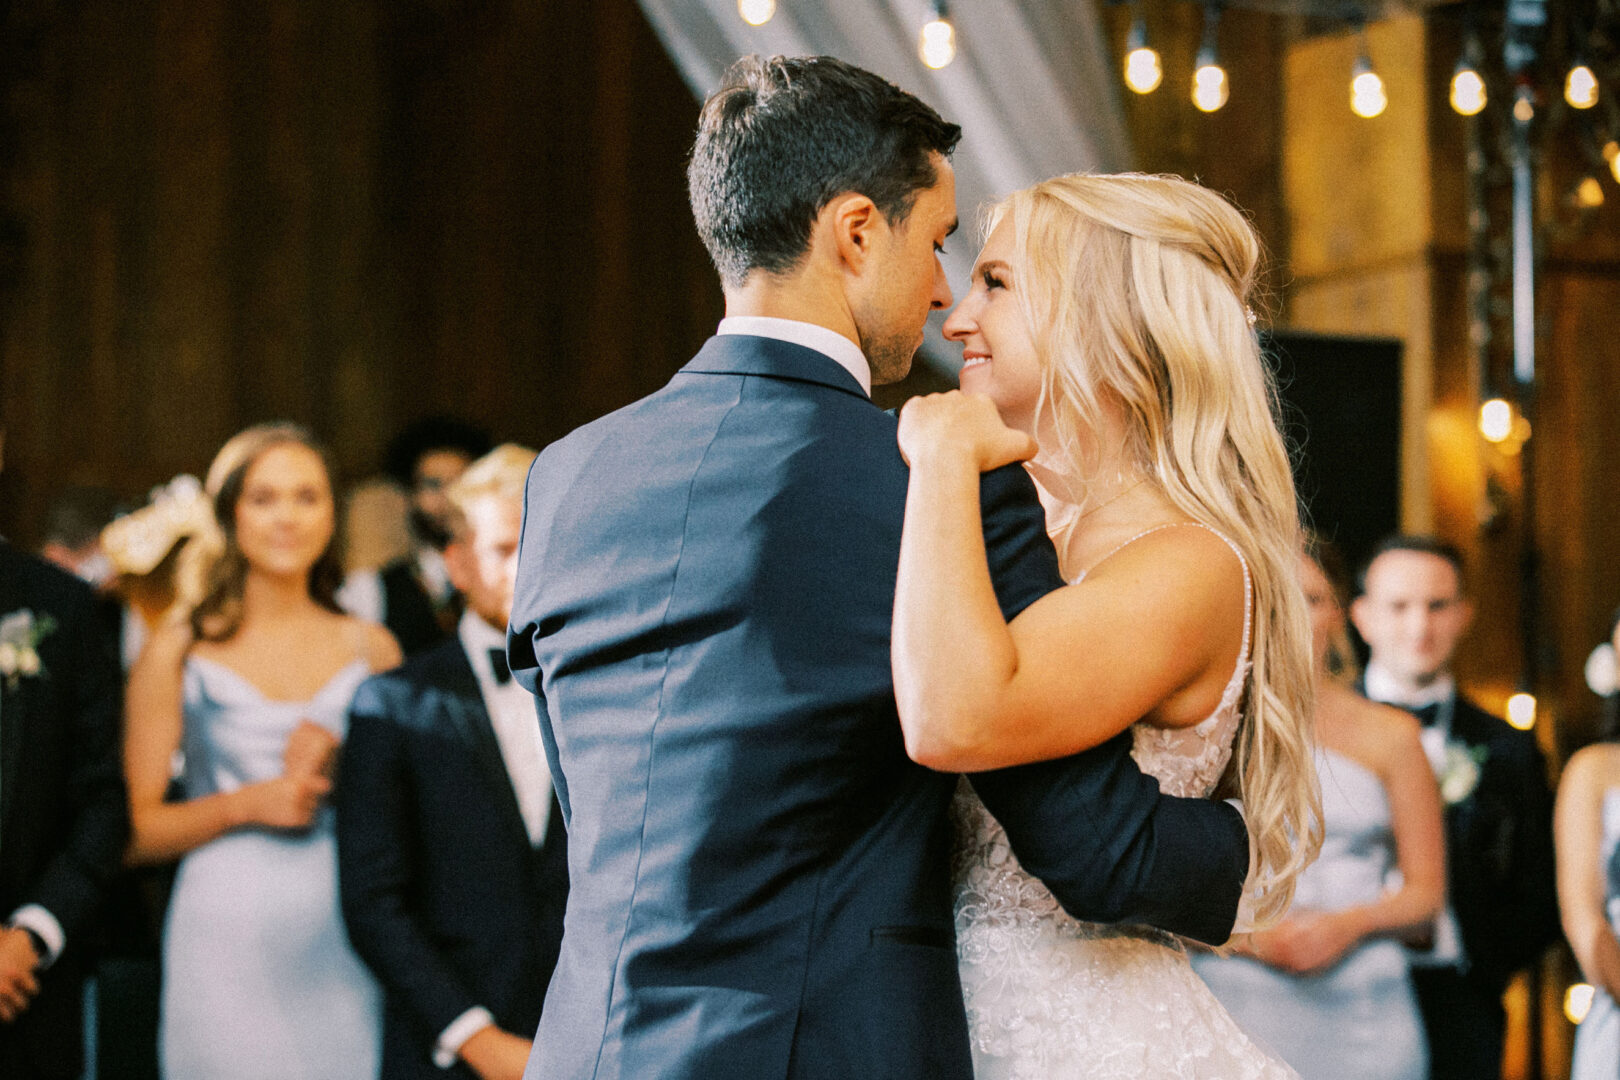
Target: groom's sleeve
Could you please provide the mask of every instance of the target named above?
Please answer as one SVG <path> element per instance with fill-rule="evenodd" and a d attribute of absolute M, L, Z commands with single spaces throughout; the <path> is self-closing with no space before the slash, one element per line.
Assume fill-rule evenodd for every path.
<path fill-rule="evenodd" d="M 1022 866 L 1041 880 L 1071 915 L 1087 921 L 1147 924 L 1214 945 L 1230 937 L 1248 865 L 1248 836 L 1240 814 L 1224 802 L 1166 797 L 1130 758 L 1131 738 L 1128 731 L 1094 749 L 1063 759 L 977 774 L 969 778 L 982 801 L 1002 825 Z M 981 507 L 992 576 L 1004 615 L 1009 619 L 1063 583 L 1032 481 L 1020 465 L 985 473 L 981 485 Z"/>

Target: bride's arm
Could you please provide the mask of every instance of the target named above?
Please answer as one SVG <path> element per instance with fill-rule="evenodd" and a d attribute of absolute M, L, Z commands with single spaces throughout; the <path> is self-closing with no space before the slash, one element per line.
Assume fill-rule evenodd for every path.
<path fill-rule="evenodd" d="M 911 467 L 894 616 L 892 663 L 907 751 L 918 762 L 940 770 L 979 771 L 1066 756 L 1104 742 L 1209 671 L 1213 658 L 1238 637 L 1230 602 L 1242 592 L 1226 578 L 1241 582 L 1241 568 L 1223 540 L 1194 529 L 1172 543 L 1143 543 L 1125 552 L 1082 588 L 1061 588 L 1031 605 L 1009 624 L 1003 616 L 991 580 L 980 520 L 979 473 L 1034 453 L 1029 438 L 1003 426 L 988 398 L 953 393 L 909 401 L 901 416 L 900 441 Z"/>
<path fill-rule="evenodd" d="M 132 864 L 171 861 L 231 830 L 252 825 L 298 828 L 308 826 L 321 797 L 331 788 L 325 777 L 312 775 L 287 776 L 181 802 L 166 802 L 164 797 L 171 778 L 171 762 L 181 740 L 183 717 L 183 665 L 192 640 L 188 628 L 172 624 L 155 633 L 131 672 L 126 693 L 124 763 L 130 803 L 131 837 L 125 860 Z"/>
<path fill-rule="evenodd" d="M 1560 908 L 1565 933 L 1585 978 L 1613 996 L 1620 995 L 1620 944 L 1606 914 L 1606 870 L 1603 857 L 1602 797 L 1616 748 L 1602 744 L 1582 749 L 1569 760 L 1559 786 L 1555 814 L 1555 840 Z"/>

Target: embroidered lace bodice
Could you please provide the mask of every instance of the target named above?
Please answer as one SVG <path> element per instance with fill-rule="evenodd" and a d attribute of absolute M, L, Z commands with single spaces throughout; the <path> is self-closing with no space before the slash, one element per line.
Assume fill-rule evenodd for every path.
<path fill-rule="evenodd" d="M 956 837 L 953 872 L 959 964 L 973 1043 L 976 1080 L 1107 1080 L 1142 1077 L 1200 1080 L 1270 1080 L 1293 1077 L 1292 1071 L 1254 1047 L 1194 973 L 1177 938 L 1151 927 L 1093 924 L 1071 918 L 1042 883 L 1022 870 L 1002 829 L 963 780 L 952 803 Z M 1245 587 L 1244 631 L 1238 663 L 1215 711 L 1193 727 L 1168 731 L 1138 723 L 1133 729 L 1133 758 L 1168 794 L 1207 798 L 1214 790 L 1230 759 L 1247 681 L 1252 620 L 1252 587 L 1248 564 L 1239 549 L 1223 536 L 1242 564 Z"/>

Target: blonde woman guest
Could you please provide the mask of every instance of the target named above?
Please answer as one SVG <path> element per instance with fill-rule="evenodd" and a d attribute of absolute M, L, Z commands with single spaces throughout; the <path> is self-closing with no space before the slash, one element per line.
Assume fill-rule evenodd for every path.
<path fill-rule="evenodd" d="M 946 336 L 964 346 L 963 392 L 915 400 L 902 412 L 899 441 L 911 469 L 894 627 L 893 664 L 902 725 L 912 757 L 933 768 L 971 772 L 1057 758 L 1118 738 L 1132 740 L 1137 763 L 1169 794 L 1208 797 L 1229 770 L 1245 803 L 1251 846 L 1250 902 L 1257 918 L 1275 920 L 1319 842 L 1319 807 L 1308 733 L 1312 694 L 1308 623 L 1294 568 L 1300 535 L 1292 478 L 1246 303 L 1256 272 L 1259 243 L 1242 215 L 1216 194 L 1174 177 L 1068 175 L 1019 191 L 993 210 L 970 293 L 946 322 Z M 1140 928 L 1104 928 L 1071 920 L 1008 850 L 999 826 L 966 789 L 958 800 L 957 923 L 959 952 L 978 1077 L 1289 1076 L 1244 1037 L 1197 978 L 1176 941 Z M 980 537 L 978 473 L 1031 455 L 1064 575 L 1070 583 L 1006 623 L 997 606 Z"/>
<path fill-rule="evenodd" d="M 1444 833 L 1438 789 L 1421 749 L 1418 722 L 1406 711 L 1369 702 L 1350 689 L 1342 581 L 1331 581 L 1318 557 L 1301 556 L 1300 574 L 1311 612 L 1316 664 L 1317 765 L 1323 794 L 1325 838 L 1319 859 L 1300 876 L 1291 912 L 1276 928 L 1255 934 L 1238 956 L 1195 955 L 1194 968 L 1243 1027 L 1278 1052 L 1308 1080 L 1421 1080 L 1428 1075 L 1428 1051 L 1401 938 L 1428 939 L 1444 898 Z M 1386 891 L 1391 869 L 1400 871 L 1400 885 Z"/>
<path fill-rule="evenodd" d="M 1563 928 L 1583 973 L 1596 992 L 1588 1014 L 1577 1029 L 1570 1080 L 1608 1080 L 1620 1073 L 1620 942 L 1616 928 L 1620 923 L 1620 744 L 1608 741 L 1583 748 L 1570 758 L 1559 785 L 1555 810 L 1555 837 L 1558 895 Z"/>
<path fill-rule="evenodd" d="M 331 769 L 350 699 L 364 677 L 399 662 L 399 650 L 385 629 L 345 616 L 332 598 L 342 574 L 335 553 L 335 513 L 330 469 L 310 435 L 292 424 L 251 427 L 226 443 L 207 474 L 218 534 L 193 540 L 182 575 L 188 617 L 157 630 L 130 676 L 125 759 L 131 801 L 133 862 L 181 860 L 164 934 L 160 1048 L 167 1080 L 369 1080 L 377 1074 L 380 1021 L 378 988 L 345 939 L 339 915 L 331 810 Z M 171 757 L 184 748 L 183 802 L 164 803 Z"/>

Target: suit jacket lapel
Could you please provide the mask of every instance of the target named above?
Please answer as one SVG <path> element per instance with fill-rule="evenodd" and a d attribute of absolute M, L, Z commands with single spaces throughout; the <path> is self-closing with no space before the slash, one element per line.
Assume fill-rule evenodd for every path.
<path fill-rule="evenodd" d="M 28 715 L 27 703 L 32 687 L 29 680 L 20 680 L 15 690 L 9 688 L 4 680 L 0 678 L 0 827 L 9 822 L 20 768 L 23 742 L 23 727 Z M 0 617 L 20 607 L 20 595 L 14 586 L 17 576 L 24 570 L 5 541 L 0 541 Z"/>
<path fill-rule="evenodd" d="M 514 830 L 525 847 L 530 847 L 528 836 L 511 778 L 506 766 L 478 681 L 463 649 L 458 647 L 455 652 L 459 662 L 453 668 L 445 688 L 452 692 L 452 703 L 448 711 L 469 745 L 491 791 L 502 808 L 501 814 L 509 831 Z"/>

